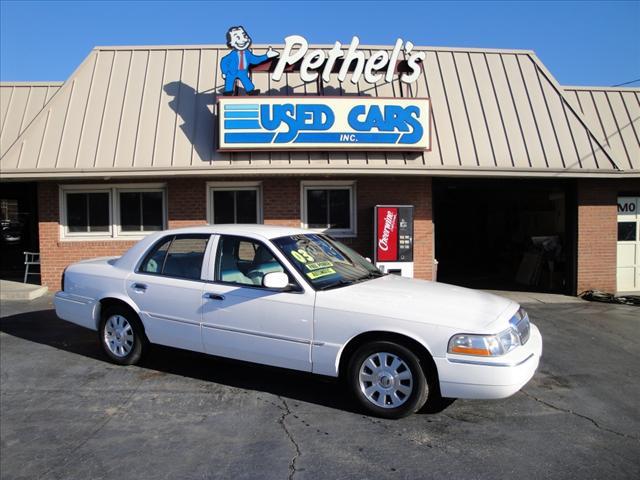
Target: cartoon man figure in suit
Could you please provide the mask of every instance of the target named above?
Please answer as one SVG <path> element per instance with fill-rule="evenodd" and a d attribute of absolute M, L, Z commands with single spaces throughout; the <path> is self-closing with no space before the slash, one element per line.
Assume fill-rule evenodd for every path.
<path fill-rule="evenodd" d="M 220 64 L 223 78 L 225 81 L 224 95 L 232 95 L 235 85 L 236 79 L 240 81 L 244 87 L 248 95 L 254 95 L 260 93 L 255 87 L 249 76 L 249 70 L 250 66 L 259 64 L 279 55 L 270 46 L 266 54 L 260 55 L 254 55 L 250 49 L 252 41 L 243 26 L 235 26 L 228 29 L 226 34 L 227 46 L 233 50 L 230 53 L 223 57 Z"/>

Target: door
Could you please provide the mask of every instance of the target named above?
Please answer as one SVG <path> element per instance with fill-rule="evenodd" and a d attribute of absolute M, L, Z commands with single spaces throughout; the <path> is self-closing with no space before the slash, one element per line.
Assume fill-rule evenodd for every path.
<path fill-rule="evenodd" d="M 148 339 L 153 343 L 202 352 L 203 350 L 200 325 L 203 289 L 205 283 L 202 279 L 202 268 L 210 239 L 209 235 L 170 235 L 158 241 L 152 248 L 136 271 L 128 277 L 126 284 L 127 293 L 139 308 Z"/>
<path fill-rule="evenodd" d="M 640 197 L 618 197 L 618 232 L 617 255 L 617 292 L 631 292 L 640 291 Z"/>
<path fill-rule="evenodd" d="M 306 371 L 311 371 L 311 346 L 313 334 L 313 312 L 315 292 L 302 288 L 270 247 L 254 239 L 232 236 L 220 236 L 218 243 L 212 282 L 205 286 L 202 323 L 202 334 L 205 351 L 211 354 L 264 364 Z M 262 278 L 269 272 L 287 272 L 292 286 L 291 291 L 279 291 L 262 287 Z"/>

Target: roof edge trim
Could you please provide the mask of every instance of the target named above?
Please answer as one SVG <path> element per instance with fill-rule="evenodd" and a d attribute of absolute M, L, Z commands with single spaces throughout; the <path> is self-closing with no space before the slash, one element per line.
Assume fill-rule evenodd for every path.
<path fill-rule="evenodd" d="M 495 170 L 486 168 L 467 169 L 435 168 L 356 168 L 344 166 L 329 168 L 306 168 L 302 171 L 291 171 L 295 168 L 280 167 L 270 168 L 269 172 L 248 168 L 226 167 L 214 169 L 206 168 L 190 169 L 186 168 L 166 169 L 142 169 L 134 171 L 126 170 L 99 170 L 85 169 L 73 170 L 65 169 L 13 170 L 3 171 L 0 180 L 23 179 L 37 180 L 42 179 L 71 179 L 75 178 L 109 180 L 113 178 L 129 177 L 134 178 L 156 178 L 160 176 L 205 176 L 213 178 L 243 175 L 257 177 L 268 177 L 280 175 L 313 176 L 322 175 L 363 176 L 377 175 L 416 176 L 520 177 L 575 178 L 640 178 L 640 170 L 615 171 L 587 170 L 570 171 L 564 170 L 532 169 L 528 170 L 504 169 Z"/>
<path fill-rule="evenodd" d="M 111 46 L 95 46 L 93 50 L 101 51 L 124 50 L 189 50 L 212 49 L 228 49 L 227 44 L 195 44 L 193 45 L 133 45 Z M 412 51 L 430 51 L 496 53 L 511 54 L 535 54 L 534 50 L 520 49 L 481 48 L 475 47 L 441 47 L 423 46 L 415 45 Z M 252 43 L 252 47 L 263 49 L 271 48 L 284 48 L 284 43 Z M 359 44 L 358 48 L 365 49 L 382 49 L 391 50 L 394 45 L 379 45 Z M 310 43 L 308 48 L 325 48 L 329 49 L 333 48 L 334 44 L 322 44 Z M 348 47 L 348 43 L 342 43 L 342 47 Z"/>
<path fill-rule="evenodd" d="M 64 81 L 0 81 L 0 87 L 36 87 L 40 86 L 42 87 L 49 86 L 62 86 L 64 83 Z"/>
<path fill-rule="evenodd" d="M 597 86 L 562 86 L 563 90 L 578 91 L 626 91 L 640 93 L 640 87 L 619 87 Z"/>

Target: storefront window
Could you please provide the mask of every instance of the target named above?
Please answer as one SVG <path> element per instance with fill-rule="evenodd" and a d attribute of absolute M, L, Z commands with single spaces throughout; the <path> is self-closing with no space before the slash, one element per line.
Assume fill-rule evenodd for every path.
<path fill-rule="evenodd" d="M 303 223 L 306 228 L 328 231 L 337 234 L 355 234 L 355 211 L 353 185 L 335 186 L 328 186 L 308 184 L 303 184 Z"/>
<path fill-rule="evenodd" d="M 109 192 L 94 193 L 67 193 L 66 205 L 67 207 L 67 219 L 68 231 L 72 233 L 77 233 L 108 232 L 110 227 L 109 214 L 109 206 L 110 196 Z"/>
<path fill-rule="evenodd" d="M 636 222 L 618 222 L 618 241 L 636 241 Z"/>
<path fill-rule="evenodd" d="M 259 186 L 242 187 L 224 186 L 210 188 L 211 193 L 210 198 L 211 212 L 209 221 L 214 224 L 252 224 L 261 223 L 260 191 Z"/>
<path fill-rule="evenodd" d="M 93 238 L 106 238 L 139 236 L 149 232 L 159 231 L 165 228 L 166 208 L 165 191 L 163 186 L 156 184 L 134 185 L 130 183 L 108 186 L 61 186 L 63 200 L 61 216 L 61 222 L 64 227 L 62 233 L 63 237 L 74 238 L 88 237 Z"/>
<path fill-rule="evenodd" d="M 137 232 L 158 231 L 163 229 L 163 191 L 134 192 L 130 191 L 120 191 L 119 196 L 120 224 L 122 232 Z"/>

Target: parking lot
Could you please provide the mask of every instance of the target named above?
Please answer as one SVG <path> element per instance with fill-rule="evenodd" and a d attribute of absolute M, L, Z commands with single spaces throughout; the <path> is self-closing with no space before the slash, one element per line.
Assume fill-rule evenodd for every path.
<path fill-rule="evenodd" d="M 3 479 L 34 478 L 94 479 L 105 478 L 171 479 L 336 478 L 488 478 L 640 478 L 640 310 L 636 307 L 590 303 L 575 300 L 564 303 L 544 303 L 536 299 L 525 305 L 533 321 L 541 328 L 545 343 L 541 367 L 531 383 L 513 397 L 498 401 L 456 401 L 441 413 L 420 413 L 398 421 L 376 419 L 361 414 L 338 382 L 305 374 L 237 362 L 156 346 L 138 367 L 119 367 L 107 362 L 98 345 L 95 333 L 56 319 L 49 296 L 30 302 L 3 302 L 0 323 L 1 404 L 0 409 L 0 472 Z"/>

